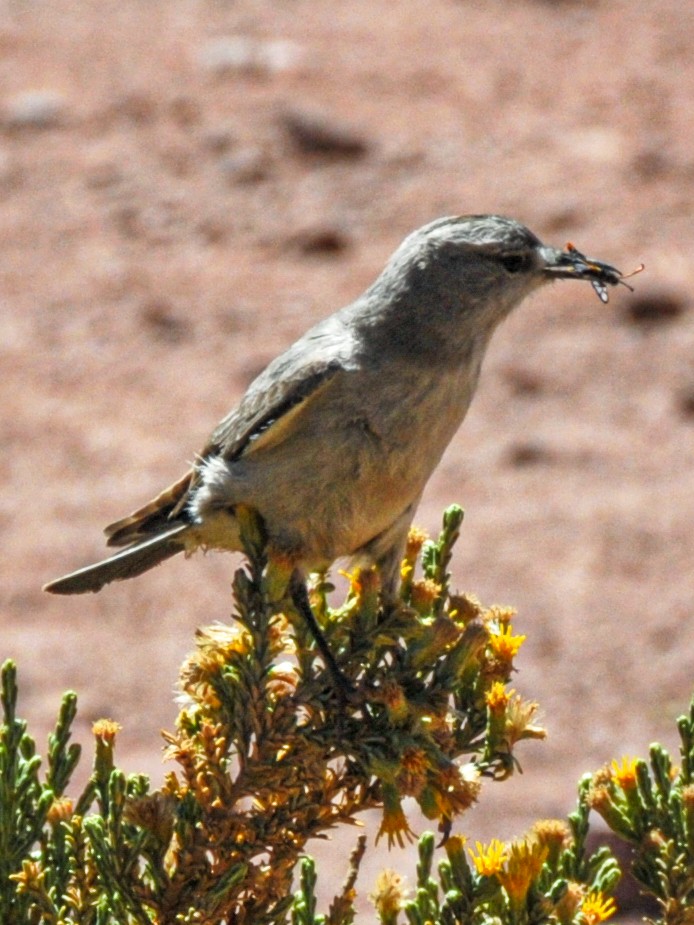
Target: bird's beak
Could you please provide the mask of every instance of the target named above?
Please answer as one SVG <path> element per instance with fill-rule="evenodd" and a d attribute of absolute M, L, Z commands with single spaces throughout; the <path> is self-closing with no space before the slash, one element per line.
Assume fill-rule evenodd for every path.
<path fill-rule="evenodd" d="M 542 247 L 542 255 L 545 261 L 543 272 L 546 277 L 553 279 L 572 279 L 589 281 L 602 301 L 607 303 L 608 299 L 606 286 L 627 285 L 623 282 L 624 274 L 616 268 L 606 263 L 584 255 L 571 244 L 567 244 L 566 248 L 562 250 L 549 247 Z"/>
<path fill-rule="evenodd" d="M 600 282 L 614 285 L 618 285 L 623 275 L 618 269 L 604 262 L 585 256 L 569 243 L 563 251 L 549 247 L 543 248 L 543 256 L 546 262 L 544 269 L 544 273 L 553 278 L 567 278 Z"/>

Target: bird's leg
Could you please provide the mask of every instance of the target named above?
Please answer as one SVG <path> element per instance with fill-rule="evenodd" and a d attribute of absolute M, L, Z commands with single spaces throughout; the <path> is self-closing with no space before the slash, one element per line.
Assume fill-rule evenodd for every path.
<path fill-rule="evenodd" d="M 340 692 L 346 699 L 354 693 L 354 686 L 341 670 L 316 619 L 311 607 L 305 582 L 300 574 L 296 570 L 292 576 L 289 587 L 290 595 L 293 603 L 300 616 L 304 619 L 329 670 Z"/>

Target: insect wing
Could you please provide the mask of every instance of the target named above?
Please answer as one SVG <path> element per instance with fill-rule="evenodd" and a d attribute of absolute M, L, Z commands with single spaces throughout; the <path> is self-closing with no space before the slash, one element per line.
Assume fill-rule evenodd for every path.
<path fill-rule="evenodd" d="M 591 280 L 591 284 L 595 291 L 601 301 L 605 304 L 609 302 L 609 298 L 608 291 L 605 285 L 601 282 L 597 280 Z"/>

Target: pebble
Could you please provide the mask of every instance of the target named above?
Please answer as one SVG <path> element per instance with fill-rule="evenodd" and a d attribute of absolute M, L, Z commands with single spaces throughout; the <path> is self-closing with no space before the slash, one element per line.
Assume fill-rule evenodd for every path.
<path fill-rule="evenodd" d="M 237 139 L 237 135 L 232 127 L 219 126 L 206 131 L 201 140 L 202 145 L 204 149 L 215 155 L 221 155 L 225 154 L 232 149 Z"/>
<path fill-rule="evenodd" d="M 534 397 L 539 395 L 545 390 L 545 384 L 543 379 L 540 374 L 534 371 L 518 367 L 509 367 L 504 372 L 504 377 L 507 383 L 514 394 L 518 396 L 529 397 Z"/>
<path fill-rule="evenodd" d="M 550 449 L 541 442 L 530 440 L 517 442 L 509 447 L 506 456 L 508 463 L 512 466 L 518 468 L 522 468 L 539 465 L 545 465 L 554 461 L 554 455 Z"/>
<path fill-rule="evenodd" d="M 155 340 L 170 344 L 178 344 L 192 337 L 192 331 L 188 321 L 178 316 L 173 306 L 167 300 L 155 298 L 145 302 L 141 309 L 141 316 L 144 323 Z"/>
<path fill-rule="evenodd" d="M 295 147 L 303 153 L 329 155 L 346 158 L 359 158 L 367 153 L 369 146 L 365 138 L 351 127 L 336 121 L 323 112 L 290 108 L 281 113 L 280 121 Z"/>
<path fill-rule="evenodd" d="M 116 98 L 112 106 L 112 112 L 136 125 L 143 126 L 153 124 L 157 117 L 157 104 L 155 100 L 148 92 L 135 90 L 122 95 Z"/>
<path fill-rule="evenodd" d="M 202 118 L 202 109 L 198 100 L 191 97 L 181 95 L 174 98 L 169 104 L 169 112 L 174 122 L 181 128 L 185 129 L 198 124 Z"/>
<path fill-rule="evenodd" d="M 47 90 L 31 90 L 22 92 L 9 99 L 5 104 L 3 108 L 2 120 L 7 128 L 18 130 L 25 129 L 43 130 L 56 127 L 64 122 L 67 107 L 65 98 L 55 91 Z"/>
<path fill-rule="evenodd" d="M 302 229 L 292 237 L 290 244 L 305 256 L 336 256 L 348 249 L 351 243 L 350 239 L 346 232 L 338 226 L 330 225 L 325 225 Z"/>
<path fill-rule="evenodd" d="M 694 420 L 694 383 L 688 388 L 683 390 L 680 394 L 678 400 L 678 404 L 681 415 L 687 419 Z"/>
<path fill-rule="evenodd" d="M 21 186 L 22 172 L 19 165 L 8 151 L 0 149 L 0 189 L 7 190 Z"/>
<path fill-rule="evenodd" d="M 628 299 L 625 300 L 625 316 L 627 321 L 635 325 L 646 328 L 653 327 L 672 322 L 682 315 L 687 307 L 687 301 L 682 295 L 670 290 L 658 288 L 652 288 L 642 291 L 638 291 Z"/>
<path fill-rule="evenodd" d="M 631 171 L 640 179 L 648 181 L 667 176 L 673 172 L 675 167 L 667 152 L 667 146 L 663 143 L 643 146 L 631 160 Z"/>
<path fill-rule="evenodd" d="M 220 158 L 219 167 L 223 175 L 229 182 L 237 184 L 249 184 L 259 182 L 267 178 L 270 171 L 270 165 L 267 157 L 259 148 L 247 147 L 226 155 Z"/>
<path fill-rule="evenodd" d="M 112 188 L 121 183 L 124 175 L 118 163 L 114 160 L 104 158 L 95 160 L 85 166 L 84 172 L 85 184 L 90 188 L 96 190 L 104 190 Z"/>
<path fill-rule="evenodd" d="M 198 63 L 200 67 L 216 76 L 222 77 L 237 73 L 245 74 L 266 75 L 292 70 L 301 58 L 301 47 L 291 40 L 280 39 L 270 40 L 260 40 L 245 36 L 230 36 L 212 40 L 203 45 L 198 54 Z"/>

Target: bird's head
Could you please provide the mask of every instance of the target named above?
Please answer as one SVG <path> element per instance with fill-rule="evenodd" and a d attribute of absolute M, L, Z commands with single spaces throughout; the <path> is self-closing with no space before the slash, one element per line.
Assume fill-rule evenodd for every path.
<path fill-rule="evenodd" d="M 391 305 L 388 337 L 396 337 L 416 350 L 436 345 L 439 350 L 447 339 L 451 352 L 456 351 L 456 343 L 475 338 L 485 340 L 504 317 L 527 296 L 546 283 L 559 279 L 590 281 L 602 301 L 607 301 L 607 287 L 624 284 L 624 275 L 611 265 L 584 255 L 569 243 L 563 250 L 546 245 L 524 225 L 512 219 L 496 215 L 464 215 L 438 219 L 412 233 L 403 242 L 370 292 L 372 306 Z"/>
<path fill-rule="evenodd" d="M 401 248 L 413 263 L 416 276 L 420 271 L 434 278 L 439 274 L 452 284 L 458 278 L 460 292 L 469 297 L 497 302 L 501 306 L 514 305 L 532 291 L 547 282 L 563 278 L 591 282 L 604 302 L 606 287 L 623 283 L 623 274 L 612 265 L 587 257 L 569 243 L 563 250 L 546 245 L 524 225 L 512 219 L 496 215 L 465 215 L 439 219 L 416 231 L 406 239 Z"/>

